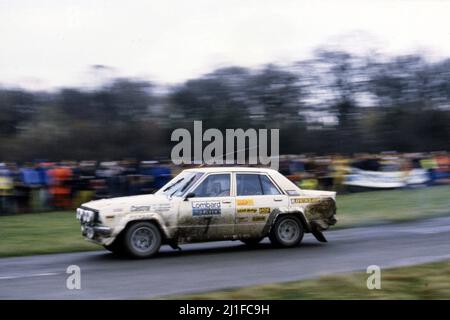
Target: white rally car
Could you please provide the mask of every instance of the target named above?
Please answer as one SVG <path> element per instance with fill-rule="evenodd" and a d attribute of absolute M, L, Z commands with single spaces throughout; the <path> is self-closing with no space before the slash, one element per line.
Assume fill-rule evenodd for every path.
<path fill-rule="evenodd" d="M 290 247 L 297 246 L 302 240 L 305 232 L 311 232 L 319 241 L 327 242 L 321 231 L 336 223 L 335 215 L 336 211 L 335 192 L 308 190 L 302 190 L 277 171 L 265 168 L 225 167 L 216 168 L 196 168 L 183 171 L 154 194 L 105 199 L 88 202 L 77 209 L 77 217 L 81 224 L 82 234 L 88 239 L 95 242 L 116 253 L 143 258 L 152 256 L 157 252 L 162 244 L 168 244 L 174 248 L 183 243 L 228 240 L 240 240 L 249 245 L 257 244 L 267 235 L 275 246 Z"/>

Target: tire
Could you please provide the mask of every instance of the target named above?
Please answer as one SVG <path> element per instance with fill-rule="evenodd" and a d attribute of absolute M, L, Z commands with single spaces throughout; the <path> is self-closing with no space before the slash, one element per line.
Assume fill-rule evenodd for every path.
<path fill-rule="evenodd" d="M 117 255 L 123 255 L 125 252 L 122 239 L 116 238 L 113 243 L 109 245 L 104 245 L 104 248 L 113 253 Z"/>
<path fill-rule="evenodd" d="M 270 232 L 269 237 L 272 244 L 278 247 L 294 247 L 299 245 L 302 240 L 304 235 L 304 231 L 303 226 L 300 220 L 296 217 L 292 215 L 284 215 L 277 219 Z"/>
<path fill-rule="evenodd" d="M 139 222 L 134 224 L 127 228 L 124 235 L 124 247 L 127 253 L 133 257 L 138 258 L 148 258 L 152 256 L 158 252 L 161 245 L 162 240 L 161 233 L 159 229 L 154 223 L 148 222 Z"/>
<path fill-rule="evenodd" d="M 264 238 L 251 238 L 247 239 L 241 239 L 240 241 L 244 243 L 246 245 L 250 247 L 254 247 L 258 245 L 262 240 Z"/>

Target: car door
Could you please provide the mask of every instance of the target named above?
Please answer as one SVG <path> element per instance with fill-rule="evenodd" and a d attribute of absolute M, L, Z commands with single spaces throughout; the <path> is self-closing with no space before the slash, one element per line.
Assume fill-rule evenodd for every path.
<path fill-rule="evenodd" d="M 192 241 L 217 240 L 228 239 L 232 238 L 234 233 L 234 226 L 235 204 L 234 199 L 231 195 L 231 173 L 212 173 L 205 176 L 198 184 L 194 185 L 188 193 L 193 193 L 194 196 L 188 198 L 181 202 L 179 210 L 179 231 L 180 237 Z"/>
<path fill-rule="evenodd" d="M 235 223 L 235 232 L 237 236 L 245 238 L 250 237 L 260 237 L 266 224 L 270 213 L 276 208 L 289 205 L 287 196 L 282 193 L 280 189 L 268 175 L 264 173 L 252 172 L 246 173 L 242 173 L 235 173 L 236 210 Z"/>

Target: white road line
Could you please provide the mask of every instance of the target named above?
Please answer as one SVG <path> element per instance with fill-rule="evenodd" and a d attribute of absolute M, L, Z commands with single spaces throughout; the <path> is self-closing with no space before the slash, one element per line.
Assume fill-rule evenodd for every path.
<path fill-rule="evenodd" d="M 0 280 L 4 280 L 17 279 L 23 278 L 36 277 L 49 276 L 58 275 L 62 273 L 39 273 L 37 274 L 22 275 L 6 276 L 0 276 Z"/>

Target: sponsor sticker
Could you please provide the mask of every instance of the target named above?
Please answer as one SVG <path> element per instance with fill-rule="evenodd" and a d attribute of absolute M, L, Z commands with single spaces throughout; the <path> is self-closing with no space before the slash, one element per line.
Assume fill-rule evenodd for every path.
<path fill-rule="evenodd" d="M 152 206 L 131 206 L 130 211 L 131 212 L 146 212 L 150 211 L 151 207 Z"/>
<path fill-rule="evenodd" d="M 237 223 L 240 223 L 249 222 L 249 217 L 237 217 L 236 219 Z"/>
<path fill-rule="evenodd" d="M 237 205 L 240 206 L 250 206 L 254 205 L 254 200 L 252 199 L 237 199 Z"/>
<path fill-rule="evenodd" d="M 269 207 L 262 207 L 264 208 L 259 208 L 259 213 L 262 214 L 269 214 L 271 210 L 270 209 Z"/>
<path fill-rule="evenodd" d="M 240 214 L 252 214 L 257 213 L 257 209 L 255 208 L 239 208 L 238 210 L 237 208 L 237 213 Z"/>
<path fill-rule="evenodd" d="M 170 204 L 156 204 L 152 205 L 134 206 L 131 206 L 130 211 L 131 212 L 150 212 L 150 211 L 159 213 L 166 212 L 170 210 L 171 206 Z"/>
<path fill-rule="evenodd" d="M 169 204 L 157 204 L 159 205 L 154 205 L 153 207 L 153 211 L 160 213 L 169 211 L 171 207 L 171 205 Z"/>
<path fill-rule="evenodd" d="M 311 203 L 316 202 L 320 200 L 320 198 L 291 198 L 291 204 L 298 204 Z"/>
<path fill-rule="evenodd" d="M 221 205 L 220 201 L 199 201 L 195 202 L 192 202 L 192 212 L 193 216 L 203 216 L 216 215 L 220 215 L 221 213 Z"/>
<path fill-rule="evenodd" d="M 252 221 L 257 222 L 265 221 L 265 217 L 263 216 L 254 216 L 256 217 L 252 217 Z"/>

